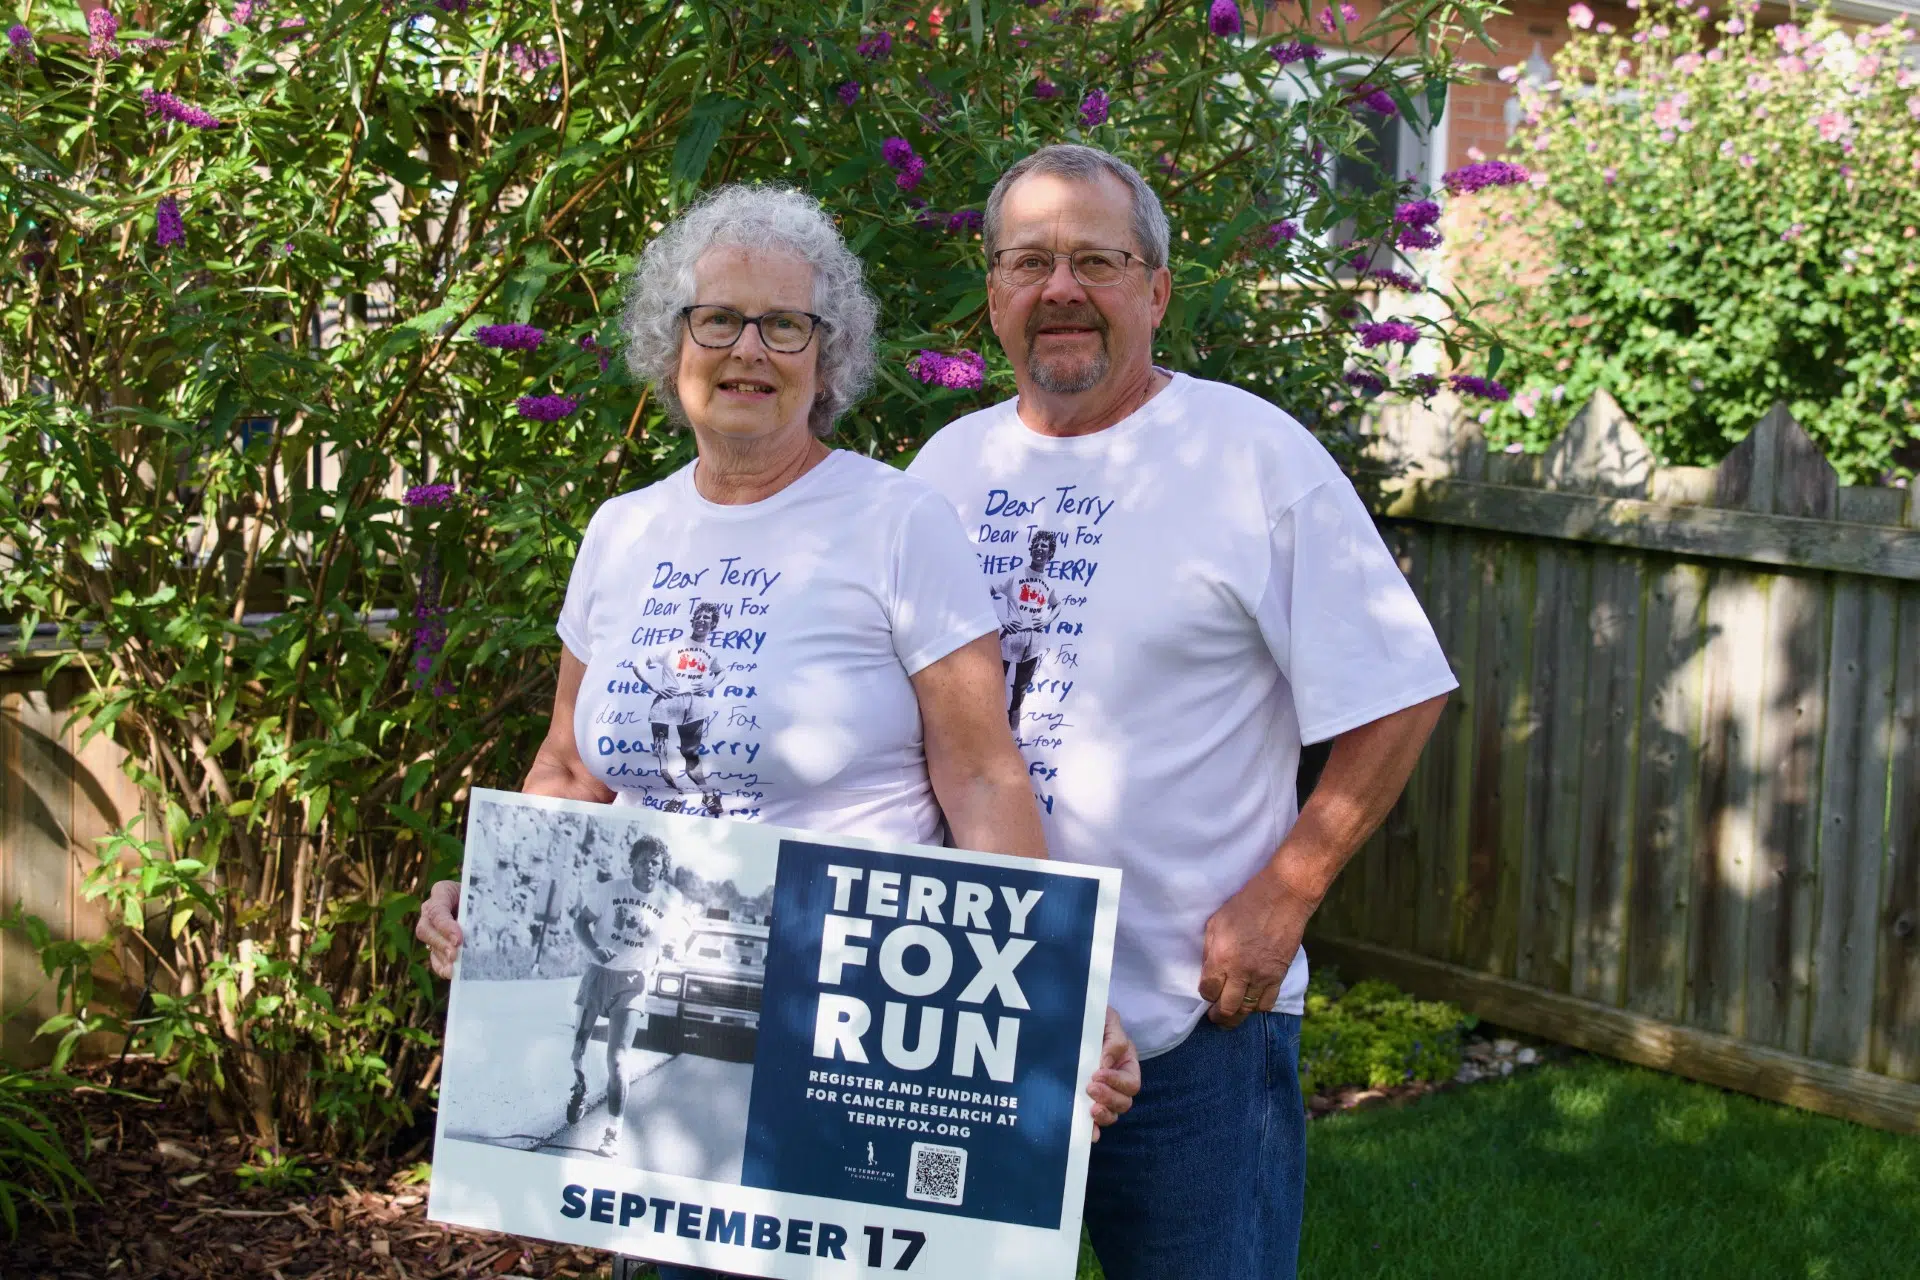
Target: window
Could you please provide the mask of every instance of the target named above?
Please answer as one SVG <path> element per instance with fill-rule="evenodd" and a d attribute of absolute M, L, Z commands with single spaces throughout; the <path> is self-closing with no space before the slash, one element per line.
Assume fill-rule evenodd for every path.
<path fill-rule="evenodd" d="M 1364 109 L 1356 116 L 1367 132 L 1354 155 L 1329 155 L 1323 163 L 1327 181 L 1337 189 L 1372 195 L 1390 185 L 1409 181 L 1417 188 L 1439 188 L 1445 162 L 1448 106 L 1444 103 L 1430 129 L 1417 128 L 1402 115 L 1384 116 Z M 1349 90 L 1360 82 L 1364 68 L 1358 65 L 1349 71 L 1316 78 L 1292 68 L 1276 82 L 1276 95 L 1287 104 L 1302 102 L 1324 92 Z M 1352 236 L 1352 225 L 1343 223 L 1319 233 L 1323 243 L 1338 243 Z M 1415 109 L 1425 109 L 1424 94 L 1413 93 Z"/>

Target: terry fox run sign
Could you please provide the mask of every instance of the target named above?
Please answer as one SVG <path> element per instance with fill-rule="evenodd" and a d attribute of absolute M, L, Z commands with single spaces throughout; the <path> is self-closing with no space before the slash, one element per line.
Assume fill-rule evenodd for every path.
<path fill-rule="evenodd" d="M 430 1209 L 433 1219 L 762 1277 L 851 1277 L 881 1271 L 939 1280 L 1069 1280 L 1075 1273 L 1092 1120 L 1083 1088 L 1098 1062 L 1120 880 L 1112 870 L 824 835 L 757 824 L 476 790 L 469 817 L 461 916 L 466 938 L 451 992 Z"/>

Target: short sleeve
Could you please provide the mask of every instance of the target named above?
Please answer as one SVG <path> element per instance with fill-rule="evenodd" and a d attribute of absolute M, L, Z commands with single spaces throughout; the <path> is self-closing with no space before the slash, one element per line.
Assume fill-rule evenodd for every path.
<path fill-rule="evenodd" d="M 1290 685 L 1304 743 L 1320 742 L 1458 687 L 1458 683 L 1422 608 L 1349 481 L 1339 476 L 1313 487 L 1275 520 L 1270 533 L 1270 577 L 1254 612 L 1270 650 Z"/>
<path fill-rule="evenodd" d="M 998 621 L 974 551 L 951 505 L 938 493 L 926 488 L 910 503 L 897 534 L 893 560 L 890 609 L 894 650 L 909 677 L 980 636 L 998 630 Z"/>
<path fill-rule="evenodd" d="M 584 663 L 592 660 L 591 600 L 598 571 L 597 550 L 601 540 L 596 534 L 601 523 L 597 512 L 583 536 L 569 579 L 564 599 L 555 628 L 567 647 Z"/>

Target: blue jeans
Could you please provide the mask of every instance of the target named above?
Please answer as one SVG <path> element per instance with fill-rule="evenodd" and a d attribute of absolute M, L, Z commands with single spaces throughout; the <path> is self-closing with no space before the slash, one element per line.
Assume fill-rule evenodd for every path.
<path fill-rule="evenodd" d="M 1232 1031 L 1202 1020 L 1181 1045 L 1142 1063 L 1142 1089 L 1129 1112 L 1105 1130 L 1091 1152 L 1085 1224 L 1107 1280 L 1291 1280 L 1295 1276 L 1305 1194 L 1306 1114 L 1297 1077 L 1300 1015 L 1257 1012 Z"/>
<path fill-rule="evenodd" d="M 1305 1199 L 1306 1123 L 1297 1070 L 1301 1018 L 1293 1014 L 1257 1013 L 1230 1031 L 1203 1020 L 1180 1046 L 1142 1063 L 1142 1089 L 1129 1112 L 1104 1131 L 1092 1151 L 1085 1210 L 1085 1224 L 1107 1280 L 1294 1280 Z M 720 1273 L 662 1264 L 662 1280 L 708 1280 Z"/>

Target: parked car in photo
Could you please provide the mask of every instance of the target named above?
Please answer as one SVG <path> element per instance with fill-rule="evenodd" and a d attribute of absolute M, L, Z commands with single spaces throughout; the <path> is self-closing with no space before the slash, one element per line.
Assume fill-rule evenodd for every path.
<path fill-rule="evenodd" d="M 637 1033 L 635 1046 L 666 1053 L 688 1053 L 737 1061 L 750 1061 L 755 1047 L 764 983 L 770 925 L 759 921 L 737 919 L 724 908 L 711 908 L 684 945 L 662 959 L 651 975 L 646 1003 L 647 1025 Z"/>

